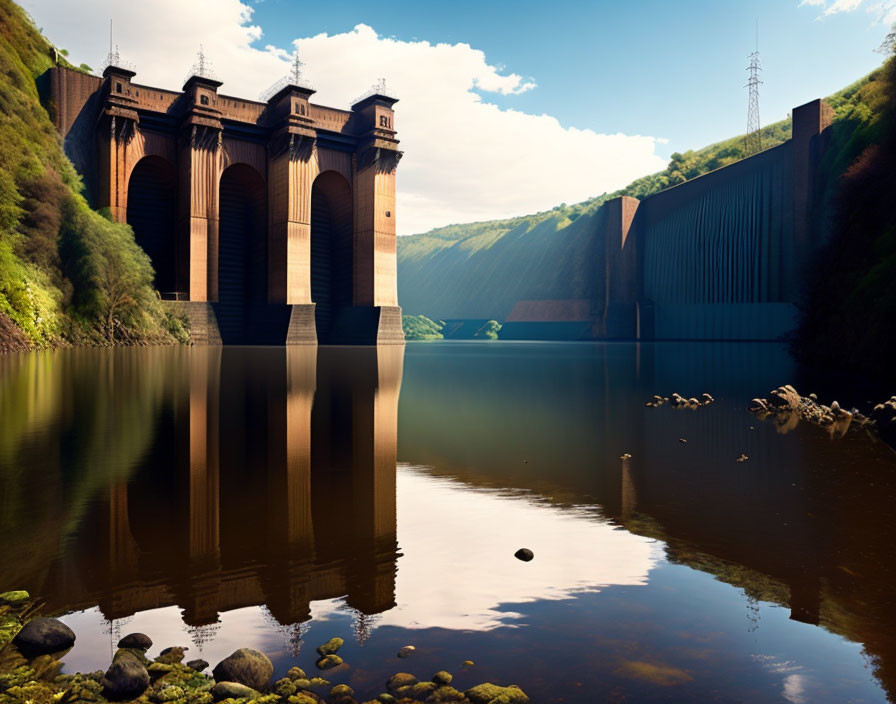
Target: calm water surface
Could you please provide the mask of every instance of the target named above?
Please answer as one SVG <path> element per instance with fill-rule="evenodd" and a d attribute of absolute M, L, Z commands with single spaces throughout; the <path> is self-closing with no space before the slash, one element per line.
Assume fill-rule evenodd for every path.
<path fill-rule="evenodd" d="M 237 348 L 70 350 L 0 357 L 0 591 L 24 587 L 73 627 L 79 638 L 65 660 L 67 671 L 105 669 L 120 635 L 137 630 L 151 635 L 157 650 L 178 643 L 213 664 L 240 646 L 268 652 L 279 676 L 294 664 L 313 671 L 314 647 L 338 634 L 348 667 L 326 675 L 371 699 L 391 674 L 402 669 L 423 677 L 448 668 L 460 689 L 488 680 L 519 685 L 537 702 L 637 701 L 882 702 L 896 693 L 896 614 L 893 585 L 896 550 L 896 454 L 862 435 L 836 440 L 803 423 L 785 432 L 746 413 L 746 401 L 796 377 L 783 347 L 766 344 L 627 344 L 445 343 L 374 349 Z M 644 407 L 652 393 L 714 394 L 718 402 L 696 411 Z M 537 555 L 528 565 L 512 557 L 524 545 Z M 409 660 L 396 660 L 395 651 L 411 643 L 418 649 Z"/>

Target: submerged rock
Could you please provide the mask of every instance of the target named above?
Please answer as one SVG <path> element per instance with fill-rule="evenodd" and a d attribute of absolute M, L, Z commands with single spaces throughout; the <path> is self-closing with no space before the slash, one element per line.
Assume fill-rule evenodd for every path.
<path fill-rule="evenodd" d="M 534 553 L 530 549 L 526 548 L 521 548 L 513 554 L 518 559 L 522 561 L 527 562 L 531 561 L 534 557 Z"/>
<path fill-rule="evenodd" d="M 130 648 L 145 651 L 152 647 L 153 642 L 148 636 L 142 633 L 131 633 L 121 638 L 118 643 L 118 648 Z"/>
<path fill-rule="evenodd" d="M 113 662 L 102 679 L 104 697 L 117 701 L 131 699 L 138 697 L 148 688 L 150 681 L 150 676 L 144 663 L 129 650 L 119 650 Z"/>
<path fill-rule="evenodd" d="M 316 663 L 317 667 L 322 670 L 328 670 L 343 664 L 343 659 L 339 656 L 332 653 L 320 658 Z"/>
<path fill-rule="evenodd" d="M 336 652 L 341 648 L 344 643 L 343 639 L 338 637 L 332 638 L 326 643 L 318 647 L 317 651 L 319 655 L 324 656 L 337 653 Z"/>
<path fill-rule="evenodd" d="M 417 678 L 408 673 L 397 673 L 388 679 L 386 687 L 389 692 L 394 694 L 400 688 L 407 686 L 412 686 L 418 682 Z"/>
<path fill-rule="evenodd" d="M 25 624 L 12 641 L 24 656 L 29 658 L 41 655 L 55 653 L 69 649 L 73 646 L 76 638 L 75 633 L 66 625 L 57 619 L 49 618 L 36 618 Z"/>
<path fill-rule="evenodd" d="M 226 699 L 255 698 L 260 697 L 260 693 L 252 688 L 238 682 L 226 681 L 222 681 L 214 685 L 210 691 L 215 702 Z"/>
<path fill-rule="evenodd" d="M 492 702 L 499 702 L 502 704 L 528 704 L 529 699 L 517 685 L 511 685 L 507 687 L 503 687 L 489 683 L 484 683 L 465 691 L 464 694 L 473 704 L 492 704 Z"/>
<path fill-rule="evenodd" d="M 260 691 L 266 688 L 273 675 L 273 666 L 269 658 L 264 654 L 256 650 L 245 648 L 241 648 L 220 662 L 213 670 L 213 676 L 216 682 L 235 682 Z"/>

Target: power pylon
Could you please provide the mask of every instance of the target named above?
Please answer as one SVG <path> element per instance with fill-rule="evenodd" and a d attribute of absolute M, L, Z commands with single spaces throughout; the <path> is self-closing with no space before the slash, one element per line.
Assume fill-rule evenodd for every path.
<path fill-rule="evenodd" d="M 745 155 L 749 156 L 762 150 L 760 117 L 759 110 L 759 86 L 763 83 L 760 79 L 761 65 L 758 47 L 758 22 L 757 25 L 757 41 L 756 50 L 749 55 L 749 65 L 747 69 L 749 76 L 746 86 L 749 90 L 747 121 L 747 132 L 745 138 Z"/>

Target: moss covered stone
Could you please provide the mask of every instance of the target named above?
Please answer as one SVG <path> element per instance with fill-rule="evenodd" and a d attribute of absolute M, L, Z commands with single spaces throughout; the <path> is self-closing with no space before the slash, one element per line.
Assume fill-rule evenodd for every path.
<path fill-rule="evenodd" d="M 16 590 L 0 593 L 0 606 L 10 606 L 16 608 L 20 608 L 26 605 L 30 598 L 29 592 L 22 590 Z"/>
<path fill-rule="evenodd" d="M 344 643 L 343 639 L 338 637 L 332 638 L 326 643 L 318 647 L 317 651 L 319 655 L 324 656 L 334 654 L 341 648 Z"/>
<path fill-rule="evenodd" d="M 342 658 L 334 654 L 329 654 L 320 658 L 316 663 L 317 667 L 322 670 L 328 670 L 343 664 Z"/>
<path fill-rule="evenodd" d="M 528 704 L 529 699 L 520 688 L 515 685 L 504 687 L 490 683 L 483 683 L 465 691 L 464 694 L 473 704 Z"/>

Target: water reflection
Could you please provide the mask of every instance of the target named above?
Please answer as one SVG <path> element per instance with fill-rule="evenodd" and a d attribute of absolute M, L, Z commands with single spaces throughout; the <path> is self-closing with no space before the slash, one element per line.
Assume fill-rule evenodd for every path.
<path fill-rule="evenodd" d="M 3 429 L 3 468 L 14 468 L 18 462 L 42 469 L 41 480 L 14 492 L 23 476 L 4 471 L 4 498 L 18 510 L 4 513 L 3 553 L 17 556 L 15 568 L 2 570 L 3 587 L 15 583 L 44 598 L 49 612 L 64 613 L 98 606 L 106 620 L 121 619 L 148 609 L 178 605 L 186 625 L 197 628 L 216 623 L 221 612 L 263 603 L 279 624 L 295 624 L 310 618 L 310 601 L 345 596 L 347 603 L 363 614 L 376 614 L 394 606 L 396 551 L 395 477 L 397 408 L 402 372 L 402 348 L 334 350 L 295 347 L 252 350 L 233 348 L 162 349 L 96 356 L 108 365 L 94 380 L 100 388 L 82 389 L 83 365 L 70 367 L 68 354 L 33 355 L 6 361 L 4 401 L 23 410 L 29 422 Z M 45 493 L 48 486 L 56 490 L 57 519 Z M 68 435 L 87 447 L 65 448 Z M 34 544 L 18 544 L 31 534 Z"/>
<path fill-rule="evenodd" d="M 852 434 L 835 441 L 819 429 L 801 424 L 785 434 L 745 412 L 748 399 L 795 378 L 784 349 L 773 345 L 563 345 L 467 344 L 375 349 L 223 348 L 63 351 L 0 358 L 0 586 L 0 590 L 23 587 L 45 599 L 47 611 L 63 614 L 79 635 L 66 666 L 90 671 L 106 666 L 119 630 L 144 630 L 161 646 L 190 643 L 211 662 L 242 646 L 269 652 L 279 674 L 292 665 L 313 666 L 312 644 L 339 634 L 351 669 L 338 675 L 369 699 L 395 669 L 394 652 L 410 642 L 418 646 L 411 672 L 421 675 L 473 658 L 476 672 L 455 672 L 460 688 L 488 679 L 518 682 L 537 702 L 631 700 L 879 701 L 896 688 L 896 619 L 890 598 L 896 539 L 896 464 L 889 449 Z M 652 393 L 714 394 L 718 402 L 695 412 L 643 406 Z M 536 561 L 524 564 L 512 557 L 522 545 L 535 550 Z"/>

